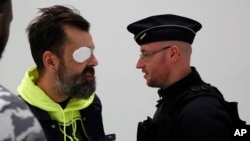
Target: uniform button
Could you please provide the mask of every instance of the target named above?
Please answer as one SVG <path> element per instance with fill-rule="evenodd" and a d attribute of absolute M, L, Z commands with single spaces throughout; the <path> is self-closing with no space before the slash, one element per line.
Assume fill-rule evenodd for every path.
<path fill-rule="evenodd" d="M 55 128 L 56 126 L 57 125 L 53 124 L 52 123 L 51 128 Z"/>
<path fill-rule="evenodd" d="M 207 85 L 203 85 L 200 87 L 204 90 L 208 90 L 209 86 Z"/>
<path fill-rule="evenodd" d="M 198 92 L 199 90 L 199 88 L 195 86 L 191 87 L 191 90 L 194 92 Z"/>

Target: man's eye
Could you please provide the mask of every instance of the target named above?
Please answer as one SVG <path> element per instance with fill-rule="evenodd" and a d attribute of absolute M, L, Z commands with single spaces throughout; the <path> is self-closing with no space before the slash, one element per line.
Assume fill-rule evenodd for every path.
<path fill-rule="evenodd" d="M 148 53 L 145 53 L 141 54 L 145 57 L 147 57 L 151 55 Z"/>

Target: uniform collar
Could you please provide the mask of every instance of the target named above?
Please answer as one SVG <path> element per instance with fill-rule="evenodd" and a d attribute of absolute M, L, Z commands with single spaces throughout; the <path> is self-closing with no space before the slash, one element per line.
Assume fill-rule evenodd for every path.
<path fill-rule="evenodd" d="M 182 93 L 186 90 L 190 88 L 191 86 L 195 85 L 199 85 L 204 83 L 200 76 L 198 72 L 197 72 L 195 67 L 191 67 L 192 70 L 191 73 L 190 73 L 182 79 L 178 81 L 170 86 L 166 88 L 162 88 L 158 90 L 158 93 L 160 97 L 166 99 L 164 98 L 170 99 L 174 98 L 178 96 L 178 94 Z"/>

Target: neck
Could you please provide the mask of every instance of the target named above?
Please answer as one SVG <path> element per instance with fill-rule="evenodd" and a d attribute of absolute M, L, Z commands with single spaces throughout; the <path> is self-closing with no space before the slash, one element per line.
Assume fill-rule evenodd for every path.
<path fill-rule="evenodd" d="M 180 68 L 178 69 L 173 70 L 170 77 L 171 77 L 167 84 L 166 84 L 161 88 L 167 88 L 177 82 L 182 79 L 190 73 L 192 72 L 192 71 L 191 67 L 185 67 L 181 69 Z"/>

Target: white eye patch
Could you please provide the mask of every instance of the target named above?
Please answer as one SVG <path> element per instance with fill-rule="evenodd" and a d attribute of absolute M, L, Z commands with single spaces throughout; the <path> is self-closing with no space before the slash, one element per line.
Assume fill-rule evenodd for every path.
<path fill-rule="evenodd" d="M 80 48 L 74 51 L 73 54 L 73 58 L 76 62 L 81 63 L 82 63 L 88 59 L 90 58 L 91 54 L 91 49 L 87 47 L 80 47 Z"/>

